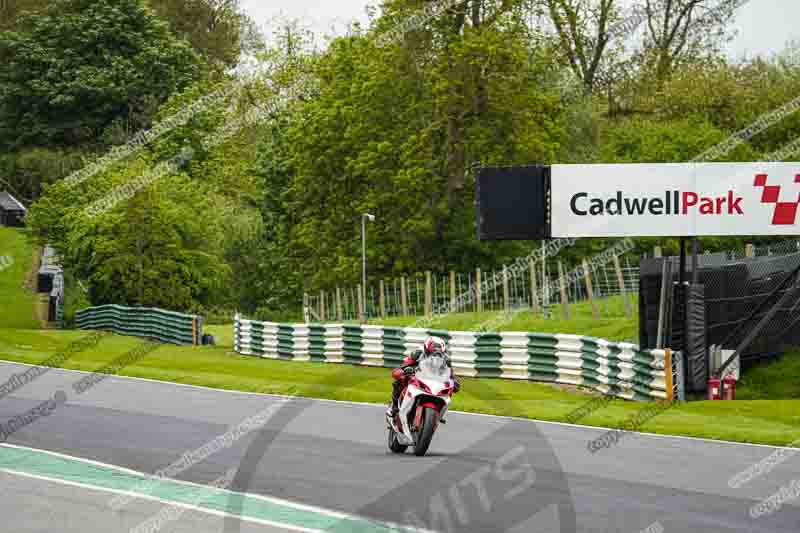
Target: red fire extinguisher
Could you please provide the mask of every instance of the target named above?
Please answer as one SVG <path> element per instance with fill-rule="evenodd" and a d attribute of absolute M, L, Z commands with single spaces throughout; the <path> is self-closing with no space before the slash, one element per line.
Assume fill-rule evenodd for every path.
<path fill-rule="evenodd" d="M 736 379 L 731 375 L 727 375 L 723 380 L 724 387 L 723 396 L 723 400 L 735 400 L 736 383 Z"/>
<path fill-rule="evenodd" d="M 721 385 L 722 383 L 719 378 L 713 376 L 709 378 L 707 386 L 707 400 L 721 400 Z"/>

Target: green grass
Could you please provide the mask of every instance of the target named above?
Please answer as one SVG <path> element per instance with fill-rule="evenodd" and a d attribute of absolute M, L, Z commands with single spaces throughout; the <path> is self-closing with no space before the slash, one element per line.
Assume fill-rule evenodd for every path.
<path fill-rule="evenodd" d="M 743 374 L 741 379 L 737 386 L 737 398 L 748 400 L 763 400 L 771 398 L 785 398 L 800 399 L 800 351 L 794 351 L 783 355 L 776 361 L 751 368 Z"/>
<path fill-rule="evenodd" d="M 12 228 L 0 227 L 0 256 L 10 257 L 13 262 L 10 266 L 0 269 L 0 327 L 11 328 L 35 328 L 40 325 L 34 316 L 36 296 L 33 292 L 25 288 L 26 276 L 31 269 L 34 249 L 29 243 L 24 231 Z"/>
<path fill-rule="evenodd" d="M 391 381 L 388 369 L 271 360 L 239 355 L 232 351 L 232 326 L 211 326 L 206 329 L 216 336 L 219 345 L 214 347 L 180 347 L 165 345 L 122 371 L 123 375 L 149 378 L 225 389 L 363 402 L 384 403 L 388 401 Z M 734 441 L 782 445 L 800 438 L 800 400 L 756 400 L 729 402 L 694 402 L 678 405 L 646 423 L 640 430 L 658 433 L 704 437 Z M 588 394 L 550 385 L 494 379 L 465 379 L 463 390 L 454 401 L 453 408 L 457 410 L 558 421 L 592 398 Z M 37 364 L 88 332 L 77 331 L 0 329 L 0 358 Z M 141 340 L 127 337 L 111 336 L 103 339 L 94 349 L 76 355 L 65 363 L 63 367 L 81 370 L 94 370 L 135 347 Z M 581 420 L 581 424 L 621 428 L 625 421 L 646 405 L 615 399 L 603 408 Z"/>
<path fill-rule="evenodd" d="M 544 319 L 540 315 L 535 317 L 530 310 L 512 314 L 510 321 L 500 320 L 503 312 L 457 313 L 449 314 L 433 320 L 429 327 L 433 329 L 444 329 L 454 331 L 474 331 L 483 324 L 493 323 L 492 329 L 498 331 L 520 331 L 550 333 L 567 333 L 592 336 L 618 341 L 626 341 L 638 343 L 638 321 L 637 302 L 635 297 L 631 297 L 632 317 L 626 319 L 623 299 L 620 295 L 596 301 L 602 318 L 594 320 L 591 307 L 588 301 L 570 305 L 570 320 L 563 320 L 561 305 L 552 306 L 552 318 Z M 370 324 L 405 327 L 418 323 L 420 317 L 394 317 L 383 320 L 372 320 Z"/>

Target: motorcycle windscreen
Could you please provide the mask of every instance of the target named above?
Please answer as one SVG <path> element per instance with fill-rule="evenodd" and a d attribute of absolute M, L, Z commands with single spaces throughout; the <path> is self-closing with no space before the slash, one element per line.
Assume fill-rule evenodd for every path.
<path fill-rule="evenodd" d="M 450 371 L 443 356 L 432 356 L 424 357 L 419 364 L 419 370 L 422 376 L 437 381 L 444 381 L 450 378 Z"/>

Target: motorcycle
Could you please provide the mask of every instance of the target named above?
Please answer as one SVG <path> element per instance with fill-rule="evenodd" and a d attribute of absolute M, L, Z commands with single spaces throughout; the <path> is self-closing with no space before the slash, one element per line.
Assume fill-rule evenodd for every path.
<path fill-rule="evenodd" d="M 435 353 L 421 358 L 414 374 L 407 379 L 407 383 L 400 396 L 401 400 L 398 413 L 393 420 L 387 414 L 388 436 L 388 446 L 393 453 L 403 453 L 412 445 L 416 456 L 425 456 L 439 423 L 444 423 L 444 417 L 452 400 L 454 384 L 445 354 Z"/>

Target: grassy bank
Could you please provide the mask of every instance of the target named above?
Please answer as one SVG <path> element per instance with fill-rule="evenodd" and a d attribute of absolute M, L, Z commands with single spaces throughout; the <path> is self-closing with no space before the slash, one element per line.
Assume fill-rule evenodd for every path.
<path fill-rule="evenodd" d="M 800 350 L 782 355 L 777 361 L 751 368 L 745 372 L 737 386 L 737 398 L 744 400 L 766 400 L 772 398 L 800 399 Z"/>
<path fill-rule="evenodd" d="M 390 377 L 387 369 L 270 360 L 238 355 L 232 351 L 231 326 L 212 326 L 207 329 L 216 336 L 220 345 L 213 347 L 180 347 L 165 345 L 121 372 L 125 375 L 226 389 L 375 403 L 387 403 L 390 389 Z M 800 437 L 800 400 L 758 400 L 729 402 L 696 402 L 678 405 L 646 423 L 640 430 L 659 433 L 704 437 L 734 441 L 783 445 Z M 591 399 L 588 394 L 550 385 L 489 379 L 465 379 L 463 391 L 455 399 L 454 408 L 458 410 L 559 421 Z M 85 336 L 87 332 L 0 329 L 0 359 L 37 364 L 65 347 L 69 342 Z M 141 340 L 125 337 L 112 336 L 102 340 L 94 349 L 76 355 L 64 363 L 65 368 L 92 371 L 134 348 Z M 615 400 L 581 420 L 580 424 L 620 427 L 645 404 Z"/>
<path fill-rule="evenodd" d="M 4 227 L 0 227 L 0 257 L 11 258 L 0 262 L 0 327 L 11 328 L 35 328 L 39 326 L 39 322 L 34 318 L 37 298 L 32 289 L 35 285 L 35 275 L 32 271 L 33 256 L 35 249 L 29 243 L 26 235 L 22 230 Z"/>
<path fill-rule="evenodd" d="M 550 333 L 568 333 L 593 336 L 612 340 L 638 343 L 638 313 L 636 297 L 631 295 L 631 318 L 626 318 L 623 298 L 618 296 L 597 300 L 600 318 L 593 318 L 591 305 L 588 301 L 570 305 L 568 321 L 563 318 L 561 305 L 551 306 L 552 317 L 548 319 L 543 318 L 540 312 L 536 317 L 531 310 L 512 312 L 505 320 L 502 312 L 492 311 L 461 313 L 454 313 L 432 319 L 425 327 L 458 331 L 475 331 L 485 324 L 491 324 L 491 329 L 498 331 L 524 331 Z M 412 326 L 422 327 L 421 317 L 393 317 L 382 320 L 371 320 L 370 324 L 405 327 Z"/>

